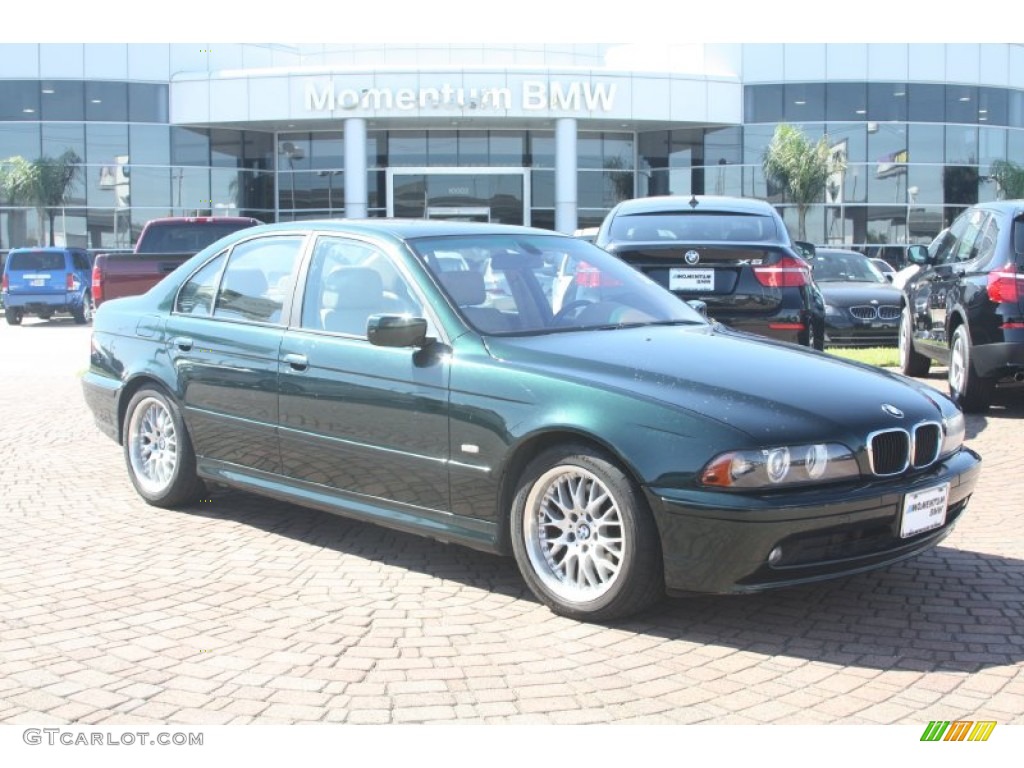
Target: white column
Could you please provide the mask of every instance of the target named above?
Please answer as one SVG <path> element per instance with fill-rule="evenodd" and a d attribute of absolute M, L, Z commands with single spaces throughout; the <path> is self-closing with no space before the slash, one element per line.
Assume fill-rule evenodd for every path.
<path fill-rule="evenodd" d="M 367 216 L 368 202 L 366 152 L 367 141 L 366 122 L 364 118 L 349 118 L 344 121 L 343 131 L 344 149 L 344 172 L 345 214 L 346 218 L 363 218 Z"/>
<path fill-rule="evenodd" d="M 578 221 L 577 164 L 577 120 L 573 118 L 558 118 L 555 125 L 555 229 L 560 232 L 571 234 L 577 229 Z"/>

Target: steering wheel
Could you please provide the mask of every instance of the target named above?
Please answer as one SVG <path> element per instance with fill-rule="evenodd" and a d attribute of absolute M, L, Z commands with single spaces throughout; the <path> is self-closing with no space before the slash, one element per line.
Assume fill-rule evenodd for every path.
<path fill-rule="evenodd" d="M 565 305 L 553 316 L 552 320 L 553 324 L 557 325 L 564 321 L 571 312 L 593 304 L 594 302 L 584 299 L 577 299 Z"/>

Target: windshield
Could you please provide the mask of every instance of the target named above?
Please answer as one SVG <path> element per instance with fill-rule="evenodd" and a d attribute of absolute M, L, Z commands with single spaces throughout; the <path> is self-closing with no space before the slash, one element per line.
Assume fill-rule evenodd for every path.
<path fill-rule="evenodd" d="M 813 272 L 813 278 L 816 283 L 831 282 L 855 282 L 888 283 L 878 268 L 873 265 L 868 258 L 856 253 L 839 253 L 818 251 L 816 255 L 812 260 Z"/>
<path fill-rule="evenodd" d="M 656 283 L 603 250 L 581 240 L 566 237 L 537 235 L 482 234 L 414 239 L 410 244 L 467 322 L 483 334 L 532 334 L 659 324 L 706 324 L 702 316 Z M 450 259 L 457 254 L 467 267 L 451 270 Z"/>
<path fill-rule="evenodd" d="M 778 242 L 779 238 L 774 219 L 768 216 L 735 212 L 705 213 L 670 212 L 624 215 L 617 216 L 612 223 L 609 237 L 616 241 L 660 242 L 684 241 L 689 242 Z"/>

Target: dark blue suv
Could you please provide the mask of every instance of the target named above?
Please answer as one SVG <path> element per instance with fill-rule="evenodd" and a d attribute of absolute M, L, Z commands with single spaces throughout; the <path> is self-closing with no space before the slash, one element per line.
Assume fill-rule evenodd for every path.
<path fill-rule="evenodd" d="M 5 317 L 8 324 L 19 325 L 25 315 L 36 315 L 46 320 L 56 313 L 70 313 L 77 324 L 89 323 L 92 317 L 91 280 L 91 258 L 85 249 L 49 247 L 45 248 L 21 248 L 11 250 L 7 257 L 2 278 L 2 293 Z"/>

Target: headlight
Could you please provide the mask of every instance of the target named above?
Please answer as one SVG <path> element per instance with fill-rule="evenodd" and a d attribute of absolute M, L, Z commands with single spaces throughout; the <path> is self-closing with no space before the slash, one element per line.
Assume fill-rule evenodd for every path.
<path fill-rule="evenodd" d="M 775 487 L 835 481 L 859 477 L 859 469 L 853 453 L 845 446 L 833 443 L 775 447 L 756 450 L 735 451 L 721 454 L 708 463 L 700 474 L 700 481 L 703 485 L 723 488 L 742 489 L 769 489 Z"/>
<path fill-rule="evenodd" d="M 825 309 L 826 315 L 837 316 L 842 316 L 842 313 L 840 309 L 830 304 L 826 304 Z"/>
<path fill-rule="evenodd" d="M 939 454 L 940 458 L 948 456 L 959 450 L 963 442 L 965 435 L 965 420 L 962 412 L 958 412 L 943 419 L 943 436 L 941 448 Z"/>

